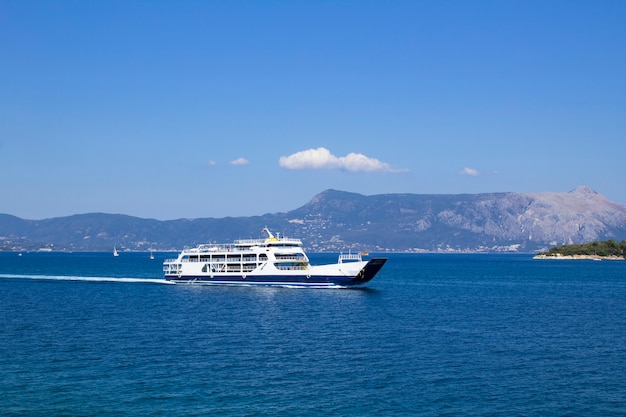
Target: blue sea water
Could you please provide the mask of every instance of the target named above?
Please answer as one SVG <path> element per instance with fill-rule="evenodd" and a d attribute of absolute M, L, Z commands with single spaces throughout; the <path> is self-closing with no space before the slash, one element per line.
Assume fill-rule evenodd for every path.
<path fill-rule="evenodd" d="M 0 416 L 304 416 L 311 415 L 334 416 L 557 416 L 626 415 L 626 262 L 560 261 L 534 260 L 528 255 L 468 255 L 392 254 L 381 272 L 364 289 L 305 289 L 164 285 L 161 280 L 161 261 L 173 254 L 157 254 L 154 262 L 144 253 L 122 253 L 119 258 L 100 253 L 0 253 Z M 313 263 L 333 262 L 337 255 L 311 254 Z"/>

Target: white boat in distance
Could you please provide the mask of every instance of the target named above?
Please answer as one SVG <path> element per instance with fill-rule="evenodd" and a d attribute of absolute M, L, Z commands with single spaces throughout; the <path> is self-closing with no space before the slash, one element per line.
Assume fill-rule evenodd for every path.
<path fill-rule="evenodd" d="M 301 240 L 274 236 L 268 228 L 263 228 L 269 237 L 262 239 L 253 239 L 237 240 L 231 244 L 204 244 L 181 252 L 176 259 L 168 259 L 164 261 L 163 268 L 166 280 L 178 283 L 187 283 L 207 285 L 254 285 L 277 286 L 319 287 L 339 287 L 360 286 L 371 280 L 386 262 L 387 258 L 373 258 L 368 261 L 364 261 L 361 254 L 340 254 L 337 264 L 311 265 L 303 249 Z"/>

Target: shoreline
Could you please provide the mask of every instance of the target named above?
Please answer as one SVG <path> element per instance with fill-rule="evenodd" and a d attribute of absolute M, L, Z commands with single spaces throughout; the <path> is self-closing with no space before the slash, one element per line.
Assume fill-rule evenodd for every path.
<path fill-rule="evenodd" d="M 589 255 L 562 255 L 557 253 L 556 255 L 551 255 L 539 254 L 534 256 L 533 259 L 542 259 L 565 260 L 591 260 L 598 261 L 603 260 L 620 261 L 624 261 L 625 258 L 613 255 L 609 256 Z"/>

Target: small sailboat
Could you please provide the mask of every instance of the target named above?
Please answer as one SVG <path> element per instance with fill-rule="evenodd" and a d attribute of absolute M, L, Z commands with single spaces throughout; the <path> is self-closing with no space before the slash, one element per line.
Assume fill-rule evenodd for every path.
<path fill-rule="evenodd" d="M 119 254 L 115 246 L 114 245 L 113 255 L 114 257 L 118 257 L 119 255 Z"/>
<path fill-rule="evenodd" d="M 154 260 L 154 257 L 152 249 L 150 252 L 150 259 L 153 260 Z"/>

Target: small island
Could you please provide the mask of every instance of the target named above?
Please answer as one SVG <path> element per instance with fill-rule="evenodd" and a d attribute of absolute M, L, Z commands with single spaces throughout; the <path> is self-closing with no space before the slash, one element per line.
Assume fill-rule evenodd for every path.
<path fill-rule="evenodd" d="M 626 256 L 626 241 L 623 240 L 619 243 L 612 240 L 600 242 L 596 241 L 584 244 L 572 245 L 566 245 L 554 247 L 545 252 L 537 254 L 533 259 L 561 259 L 565 260 L 569 259 L 580 260 L 625 260 Z"/>

